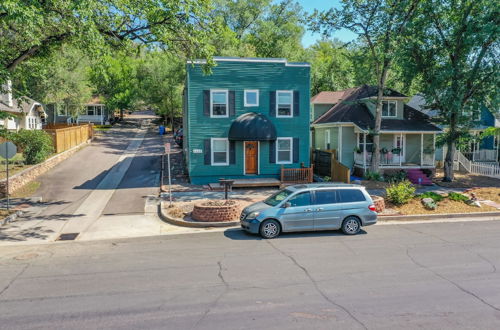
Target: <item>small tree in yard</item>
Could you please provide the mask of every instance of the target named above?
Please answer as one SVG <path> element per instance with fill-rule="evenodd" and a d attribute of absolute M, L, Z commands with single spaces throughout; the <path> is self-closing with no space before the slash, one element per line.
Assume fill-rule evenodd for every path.
<path fill-rule="evenodd" d="M 389 72 L 397 55 L 399 43 L 404 37 L 415 15 L 420 0 L 342 0 L 343 5 L 341 9 L 332 9 L 322 12 L 315 12 L 311 18 L 313 30 L 322 30 L 327 34 L 334 30 L 345 29 L 349 30 L 357 35 L 366 55 L 371 63 L 376 74 L 377 87 L 378 91 L 376 101 L 375 126 L 373 130 L 373 152 L 371 168 L 371 172 L 378 173 L 379 169 L 380 157 L 379 149 L 380 145 L 380 138 L 379 133 L 381 128 L 382 110 L 382 101 Z"/>
<path fill-rule="evenodd" d="M 21 149 L 25 160 L 25 163 L 29 165 L 33 164 L 37 164 L 43 162 L 48 156 L 54 152 L 54 149 L 51 136 L 43 130 L 20 130 L 18 133 L 14 133 L 9 136 L 17 146 L 17 147 Z"/>
<path fill-rule="evenodd" d="M 487 104 L 489 109 L 494 111 L 498 109 L 499 57 L 500 10 L 497 2 L 486 0 L 465 0 L 461 1 L 443 0 L 426 0 L 419 10 L 418 18 L 414 20 L 414 29 L 419 32 L 412 35 L 403 46 L 406 51 L 402 59 L 408 75 L 413 76 L 418 73 L 422 82 L 422 91 L 426 97 L 428 107 L 439 111 L 441 121 L 447 128 L 444 139 L 447 149 L 444 165 L 444 181 L 452 181 L 454 177 L 453 161 L 457 143 L 468 133 L 470 127 L 475 124 L 473 119 L 480 111 L 481 105 Z"/>

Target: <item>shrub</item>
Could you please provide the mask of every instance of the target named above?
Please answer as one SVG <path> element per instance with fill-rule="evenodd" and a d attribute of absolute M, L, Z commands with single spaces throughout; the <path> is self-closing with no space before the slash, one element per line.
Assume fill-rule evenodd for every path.
<path fill-rule="evenodd" d="M 23 156 L 25 160 L 25 163 L 29 165 L 33 164 L 37 164 L 45 160 L 50 154 L 54 152 L 53 144 L 51 136 L 43 130 L 20 130 L 19 132 L 12 134 L 11 138 L 18 148 L 22 149 Z"/>
<path fill-rule="evenodd" d="M 407 179 L 401 182 L 396 184 L 391 184 L 386 190 L 387 199 L 392 203 L 396 205 L 402 205 L 408 203 L 415 195 L 415 189 L 412 185 Z"/>
<path fill-rule="evenodd" d="M 404 171 L 397 171 L 399 172 L 388 174 L 386 174 L 385 177 L 386 181 L 390 183 L 397 183 L 406 180 L 407 176 L 407 173 Z"/>
<path fill-rule="evenodd" d="M 366 171 L 365 175 L 364 173 L 364 177 L 366 180 L 373 181 L 382 181 L 383 178 L 382 177 L 380 174 L 381 173 Z"/>
<path fill-rule="evenodd" d="M 450 192 L 448 195 L 448 197 L 450 200 L 457 201 L 462 201 L 464 202 L 470 199 L 466 196 L 462 194 L 454 192 Z"/>
<path fill-rule="evenodd" d="M 422 199 L 422 204 L 424 205 L 425 209 L 430 210 L 435 210 L 437 207 L 437 203 L 431 198 L 427 197 L 427 198 Z"/>
<path fill-rule="evenodd" d="M 418 196 L 423 199 L 425 198 L 429 198 L 433 199 L 433 201 L 437 203 L 438 202 L 442 201 L 444 198 L 445 197 L 439 194 L 434 192 L 429 191 L 424 193 Z"/>

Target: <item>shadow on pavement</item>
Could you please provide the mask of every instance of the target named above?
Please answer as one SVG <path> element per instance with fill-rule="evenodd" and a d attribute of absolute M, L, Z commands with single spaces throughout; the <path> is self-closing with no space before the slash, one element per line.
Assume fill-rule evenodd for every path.
<path fill-rule="evenodd" d="M 278 237 L 272 240 L 288 239 L 301 238 L 324 237 L 334 237 L 338 236 L 345 237 L 349 237 L 349 235 L 345 235 L 340 231 L 308 231 L 304 232 L 283 233 Z M 231 228 L 224 231 L 224 236 L 230 239 L 235 240 L 264 240 L 261 236 L 257 234 L 252 234 L 238 228 Z M 356 236 L 361 235 L 365 235 L 368 233 L 362 229 Z"/>

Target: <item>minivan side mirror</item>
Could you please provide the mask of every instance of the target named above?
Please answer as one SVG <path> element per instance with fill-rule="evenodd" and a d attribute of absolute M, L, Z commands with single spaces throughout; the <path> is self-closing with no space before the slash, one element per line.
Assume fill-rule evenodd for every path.
<path fill-rule="evenodd" d="M 282 207 L 284 208 L 288 208 L 291 207 L 291 203 L 289 202 L 285 202 Z"/>

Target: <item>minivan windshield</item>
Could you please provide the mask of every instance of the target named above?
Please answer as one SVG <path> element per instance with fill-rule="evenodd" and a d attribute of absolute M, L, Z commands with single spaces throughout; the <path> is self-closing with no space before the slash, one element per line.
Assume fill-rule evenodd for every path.
<path fill-rule="evenodd" d="M 292 194 L 293 192 L 289 190 L 286 189 L 284 190 L 279 191 L 271 196 L 265 200 L 264 199 L 264 203 L 271 206 L 275 206 Z"/>

